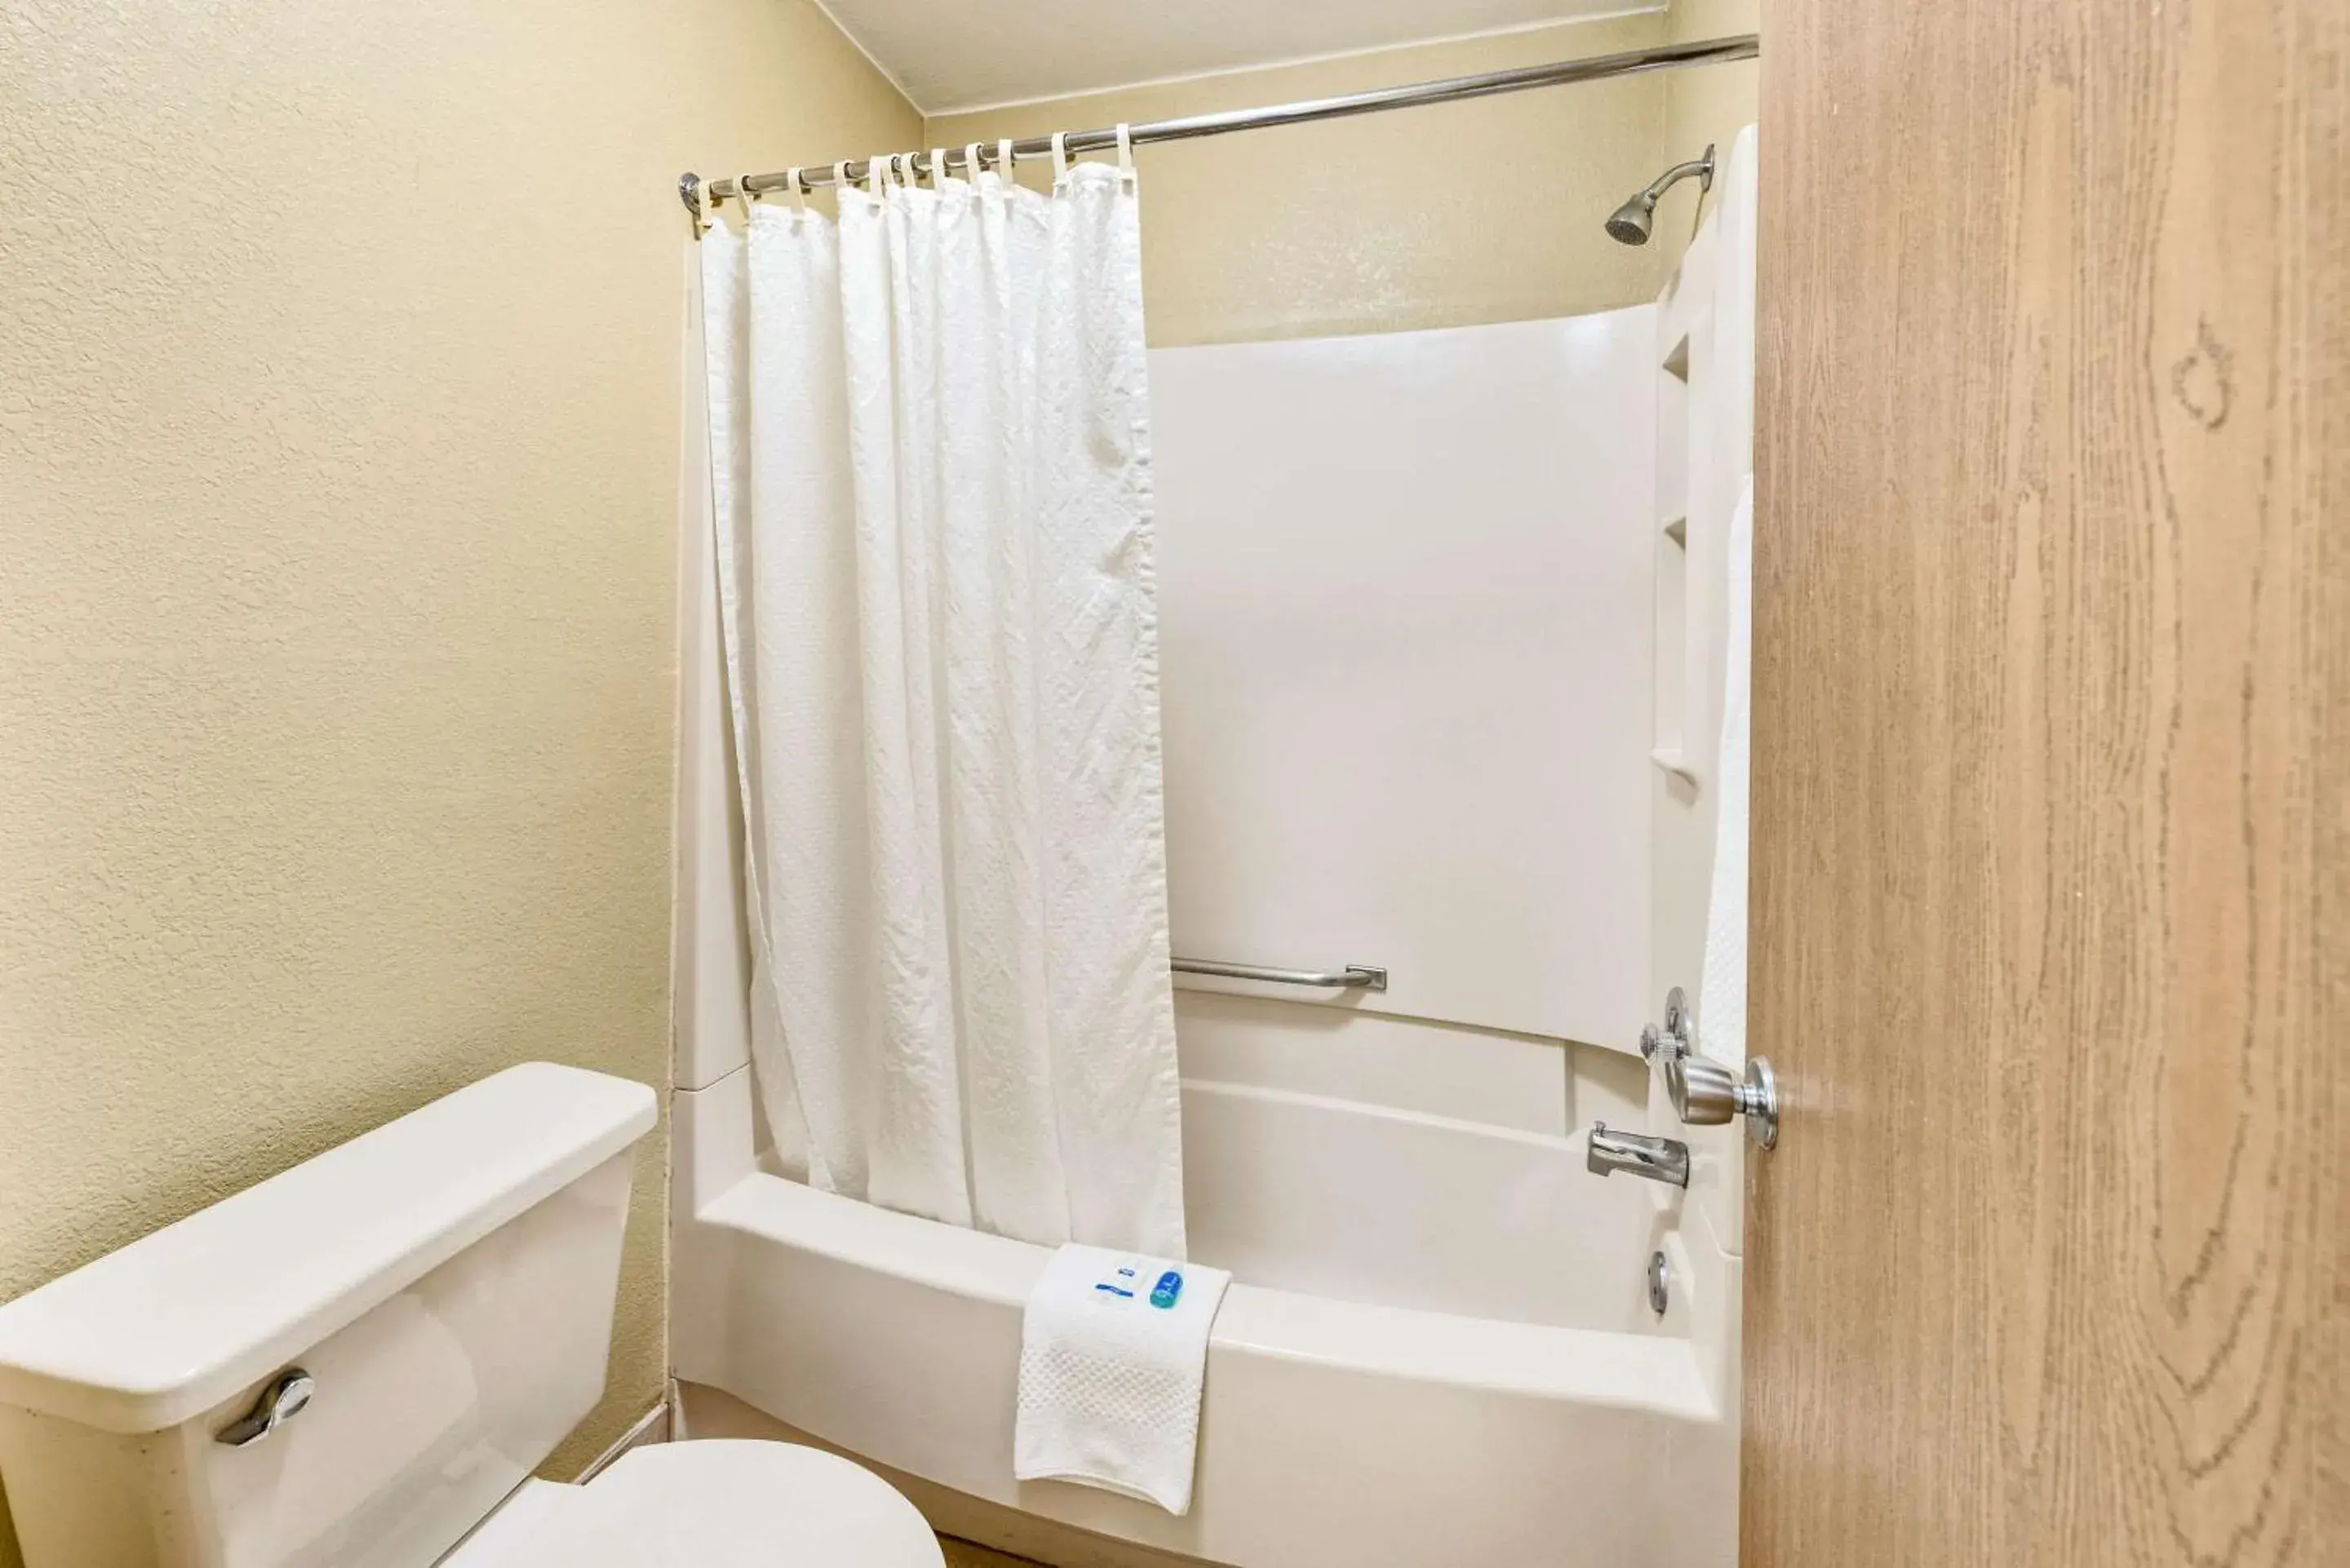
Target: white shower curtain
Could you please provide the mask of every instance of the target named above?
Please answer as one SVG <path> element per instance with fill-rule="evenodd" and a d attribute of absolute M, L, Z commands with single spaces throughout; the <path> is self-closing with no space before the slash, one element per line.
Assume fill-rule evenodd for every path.
<path fill-rule="evenodd" d="M 905 1211 L 1047 1244 L 1073 1241 L 1184 1256 L 1177 1071 L 1168 958 L 1149 430 L 1136 190 L 1131 169 L 1079 163 L 1045 197 L 997 179 L 843 190 L 838 222 L 781 202 L 755 205 L 743 234 L 715 228 L 701 247 L 720 603 L 745 825 L 754 1064 L 767 1119 L 785 1165 L 816 1186 Z"/>

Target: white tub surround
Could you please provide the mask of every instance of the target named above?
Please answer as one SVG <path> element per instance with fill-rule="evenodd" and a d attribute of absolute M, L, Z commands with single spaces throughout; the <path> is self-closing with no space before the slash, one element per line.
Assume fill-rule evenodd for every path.
<path fill-rule="evenodd" d="M 1647 711 L 1655 306 L 1566 318 L 1357 337 L 1159 349 L 1150 358 L 1158 454 L 1171 933 L 1178 954 L 1282 966 L 1378 965 L 1389 972 L 1381 993 L 1184 978 L 1185 984 L 1634 1049 L 1644 1020 L 1649 866 Z"/>

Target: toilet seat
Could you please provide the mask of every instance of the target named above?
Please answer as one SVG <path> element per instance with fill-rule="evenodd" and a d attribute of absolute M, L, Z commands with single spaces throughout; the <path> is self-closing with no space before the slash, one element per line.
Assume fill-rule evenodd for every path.
<path fill-rule="evenodd" d="M 639 1447 L 584 1487 L 538 1487 L 517 1496 L 474 1539 L 444 1562 L 443 1568 L 944 1568 L 936 1537 L 913 1505 L 882 1480 L 847 1459 L 812 1447 L 761 1440 L 704 1439 Z"/>

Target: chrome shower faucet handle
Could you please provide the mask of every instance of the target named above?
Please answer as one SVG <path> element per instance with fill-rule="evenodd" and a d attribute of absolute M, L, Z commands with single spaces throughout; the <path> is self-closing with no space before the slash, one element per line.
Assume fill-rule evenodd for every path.
<path fill-rule="evenodd" d="M 1766 1057 L 1749 1058 L 1742 1083 L 1729 1065 L 1710 1057 L 1691 1053 L 1670 1061 L 1665 1067 L 1667 1088 L 1677 1114 L 1686 1126 L 1724 1125 L 1735 1116 L 1744 1116 L 1750 1139 L 1766 1150 L 1775 1147 L 1780 1106 L 1774 1075 Z"/>

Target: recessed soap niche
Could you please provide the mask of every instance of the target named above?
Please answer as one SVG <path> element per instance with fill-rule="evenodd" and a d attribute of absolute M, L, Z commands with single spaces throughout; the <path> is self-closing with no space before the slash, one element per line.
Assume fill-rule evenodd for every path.
<path fill-rule="evenodd" d="M 1688 338 L 1683 335 L 1666 352 L 1658 379 L 1657 484 L 1655 551 L 1654 705 L 1652 759 L 1667 771 L 1685 777 L 1688 594 L 1687 516 L 1690 394 L 1687 380 Z"/>
<path fill-rule="evenodd" d="M 1690 751 L 1695 715 L 1700 710 L 1692 684 L 1707 667 L 1693 636 L 1701 624 L 1700 607 L 1692 598 L 1690 528 L 1692 453 L 1705 450 L 1705 400 L 1690 396 L 1693 370 L 1701 383 L 1710 349 L 1708 319 L 1674 311 L 1669 292 L 1663 310 L 1657 400 L 1658 483 L 1654 515 L 1656 564 L 1654 732 L 1651 756 L 1657 766 L 1693 790 L 1699 779 Z"/>

